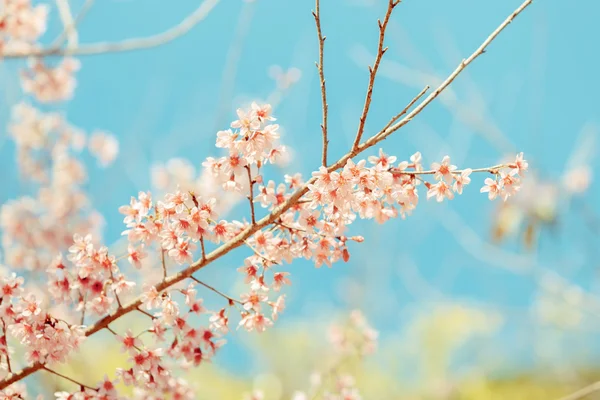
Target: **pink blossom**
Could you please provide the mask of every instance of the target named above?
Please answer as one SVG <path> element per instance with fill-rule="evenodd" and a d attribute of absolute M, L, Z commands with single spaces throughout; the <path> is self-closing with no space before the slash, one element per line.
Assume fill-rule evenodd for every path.
<path fill-rule="evenodd" d="M 435 197 L 437 202 L 442 202 L 446 198 L 450 200 L 454 199 L 454 194 L 451 188 L 444 180 L 441 180 L 435 184 L 430 186 L 427 195 L 427 199 Z"/>
<path fill-rule="evenodd" d="M 528 167 L 528 162 L 523 158 L 524 156 L 522 151 L 521 153 L 517 154 L 515 161 L 515 165 L 517 169 L 517 171 L 520 176 L 524 176 L 524 172 L 527 171 Z"/>
<path fill-rule="evenodd" d="M 496 179 L 486 178 L 484 182 L 485 186 L 481 188 L 480 192 L 483 193 L 488 192 L 489 201 L 490 200 L 494 200 L 501 193 L 503 188 L 502 183 L 502 181 L 497 181 Z"/>
<path fill-rule="evenodd" d="M 438 180 L 444 179 L 446 183 L 450 184 L 454 181 L 453 172 L 458 168 L 454 165 L 450 165 L 450 156 L 444 156 L 441 164 L 435 162 L 431 164 L 431 168 L 436 171 L 434 175 L 435 179 Z"/>
<path fill-rule="evenodd" d="M 455 180 L 453 187 L 454 191 L 455 191 L 460 194 L 462 194 L 463 188 L 470 183 L 471 180 L 469 176 L 472 172 L 471 168 L 467 168 L 460 173 L 460 175 L 456 175 L 454 176 Z"/>

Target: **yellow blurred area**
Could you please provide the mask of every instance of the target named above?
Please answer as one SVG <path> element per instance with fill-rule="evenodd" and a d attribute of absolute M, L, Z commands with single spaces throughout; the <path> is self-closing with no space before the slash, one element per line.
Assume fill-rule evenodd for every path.
<path fill-rule="evenodd" d="M 408 327 L 396 333 L 383 335 L 376 354 L 364 357 L 351 357 L 336 366 L 336 374 L 353 376 L 363 399 L 452 400 L 531 400 L 558 399 L 600 378 L 600 373 L 573 370 L 568 378 L 558 376 L 545 369 L 509 373 L 500 378 L 492 376 L 485 371 L 493 371 L 497 365 L 489 364 L 489 359 L 474 354 L 458 371 L 452 359 L 463 345 L 477 339 L 487 346 L 494 346 L 492 335 L 502 326 L 502 314 L 459 304 L 448 303 L 435 306 L 413 317 Z M 182 374 L 194 389 L 197 399 L 243 399 L 255 389 L 264 392 L 264 400 L 292 399 L 295 391 L 308 391 L 313 373 L 322 373 L 322 389 L 314 399 L 323 398 L 322 394 L 334 385 L 335 377 L 327 374 L 336 359 L 336 354 L 327 340 L 327 326 L 304 320 L 294 320 L 281 325 L 262 334 L 248 333 L 240 330 L 233 333 L 252 355 L 252 368 L 240 376 L 231 373 L 217 355 L 214 361 Z M 94 384 L 103 378 L 105 372 L 128 366 L 127 356 L 120 352 L 119 346 L 107 331 L 87 343 L 69 366 L 57 370 L 84 383 Z M 48 392 L 73 389 L 73 385 L 44 372 L 43 383 Z M 142 330 L 148 320 L 136 317 L 128 321 L 119 321 L 111 328 L 118 332 Z M 130 395 L 132 391 L 122 387 L 124 395 Z"/>

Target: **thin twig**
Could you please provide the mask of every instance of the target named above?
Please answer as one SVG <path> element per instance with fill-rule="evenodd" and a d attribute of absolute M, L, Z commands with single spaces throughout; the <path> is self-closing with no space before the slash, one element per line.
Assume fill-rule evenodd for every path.
<path fill-rule="evenodd" d="M 285 201 L 273 209 L 271 213 L 259 220 L 253 225 L 248 226 L 229 241 L 223 244 L 201 259 L 196 261 L 181 271 L 168 277 L 156 285 L 155 289 L 160 292 L 190 277 L 191 275 L 244 244 L 246 240 L 258 231 L 278 220 L 281 215 L 298 203 L 309 190 L 309 186 L 317 182 L 314 176 L 295 192 Z M 527 0 L 512 13 L 484 42 L 482 46 L 468 59 L 462 62 L 456 70 L 438 88 L 403 119 L 386 130 L 375 135 L 365 142 L 349 152 L 327 168 L 329 172 L 335 171 L 346 165 L 347 161 L 378 143 L 390 134 L 405 125 L 423 110 L 434 99 L 460 74 L 464 68 L 476 58 L 498 35 L 513 19 L 532 3 L 532 0 Z M 88 337 L 103 329 L 110 323 L 135 310 L 143 303 L 143 296 L 138 296 L 122 308 L 113 311 L 86 328 L 84 336 Z M 19 371 L 0 381 L 0 390 L 4 389 L 15 382 L 19 381 L 43 368 L 43 364 L 37 362 Z"/>
<path fill-rule="evenodd" d="M 199 284 L 216 293 L 225 298 L 231 303 L 235 303 L 242 304 L 240 301 L 233 298 L 225 294 L 213 287 L 207 284 L 193 276 L 188 277 Z"/>
<path fill-rule="evenodd" d="M 323 48 L 326 37 L 322 35 L 320 16 L 320 0 L 316 0 L 315 11 L 312 13 L 314 17 L 317 31 L 318 39 L 319 59 L 316 65 L 319 74 L 320 82 L 322 105 L 322 122 L 321 126 L 323 143 L 322 150 L 322 165 L 326 167 L 327 166 L 328 140 L 328 107 L 326 93 L 326 83 L 324 75 L 323 63 L 324 53 Z"/>
<path fill-rule="evenodd" d="M 366 120 L 369 112 L 375 80 L 380 63 L 384 54 L 388 48 L 384 46 L 385 32 L 391 15 L 393 10 L 400 2 L 400 0 L 389 0 L 386 14 L 382 24 L 381 20 L 378 20 L 379 32 L 379 36 L 378 49 L 375 61 L 373 67 L 369 66 L 369 82 L 364 107 L 361 115 L 357 132 L 352 149 L 358 149 L 365 127 Z"/>
<path fill-rule="evenodd" d="M 408 123 L 438 96 L 441 92 L 447 88 L 462 71 L 478 57 L 485 52 L 486 48 L 499 34 L 503 30 L 524 10 L 534 1 L 532 0 L 525 0 L 517 9 L 502 22 L 499 26 L 475 51 L 469 58 L 463 59 L 456 69 L 426 98 L 411 112 L 398 122 L 391 126 L 381 131 L 376 135 L 364 143 L 358 148 L 370 147 L 379 142 Z"/>
<path fill-rule="evenodd" d="M 45 367 L 42 367 L 44 370 L 64 379 L 69 381 L 81 387 L 82 388 L 86 388 L 92 390 L 97 391 L 98 389 L 88 385 L 82 384 L 84 383 L 79 382 L 74 379 L 55 371 L 44 366 Z"/>
<path fill-rule="evenodd" d="M 113 335 L 118 336 L 118 333 L 112 329 L 108 324 L 106 327 L 107 330 L 113 334 Z"/>
<path fill-rule="evenodd" d="M 217 4 L 221 0 L 204 0 L 200 6 L 177 25 L 161 33 L 148 37 L 127 39 L 119 42 L 101 42 L 92 44 L 82 45 L 71 48 L 63 48 L 59 46 L 25 52 L 15 51 L 6 53 L 1 56 L 5 59 L 20 58 L 34 56 L 38 57 L 53 56 L 66 56 L 71 55 L 80 56 L 132 51 L 151 48 L 163 45 L 176 39 L 185 34 L 206 17 Z"/>
<path fill-rule="evenodd" d="M 275 261 L 270 259 L 262 254 L 255 248 L 247 242 L 244 243 L 259 257 L 265 261 L 269 262 L 269 263 L 274 265 L 278 265 L 279 263 Z"/>
<path fill-rule="evenodd" d="M 6 324 L 4 320 L 0 319 L 2 322 L 3 331 L 2 329 L 3 337 L 3 339 L 6 346 L 6 357 L 7 369 L 9 373 L 12 373 L 11 361 L 10 360 L 10 355 L 6 333 Z"/>
<path fill-rule="evenodd" d="M 155 319 L 156 317 L 144 310 L 138 307 L 137 307 L 134 309 L 145 315 L 151 318 L 151 319 Z M 108 326 L 107 324 L 106 326 Z"/>
<path fill-rule="evenodd" d="M 113 289 L 114 295 L 115 297 L 119 308 L 122 308 L 122 304 L 118 295 L 116 289 Z M 112 270 L 110 271 L 111 279 L 114 283 L 114 278 Z"/>
<path fill-rule="evenodd" d="M 204 260 L 206 257 L 206 252 L 205 247 L 204 240 L 203 236 L 200 237 L 201 251 L 201 260 Z"/>
<path fill-rule="evenodd" d="M 382 130 L 383 131 L 384 131 L 392 125 L 410 109 L 430 88 L 428 84 L 418 95 L 414 97 L 408 105 L 399 113 L 391 119 L 388 123 Z"/>
<path fill-rule="evenodd" d="M 165 250 L 161 248 L 161 261 L 163 272 L 163 278 L 166 278 L 168 275 L 165 258 Z"/>
<path fill-rule="evenodd" d="M 251 172 L 251 169 L 249 165 L 248 165 L 244 167 L 247 171 L 248 180 L 249 184 L 249 194 L 248 199 L 250 204 L 251 216 L 251 222 L 253 225 L 256 224 L 255 210 L 254 203 L 254 196 L 253 191 L 254 183 Z"/>
<path fill-rule="evenodd" d="M 597 381 L 575 392 L 561 398 L 559 399 L 562 400 L 577 400 L 582 399 L 591 394 L 600 391 L 600 381 Z"/>
<path fill-rule="evenodd" d="M 494 174 L 498 174 L 500 169 L 507 168 L 512 168 L 515 166 L 512 164 L 501 164 L 488 167 L 478 168 L 474 169 L 470 169 L 472 173 L 484 172 L 488 172 Z M 400 170 L 396 168 L 393 168 L 389 170 L 392 172 L 397 173 L 405 175 L 430 175 L 434 174 L 438 172 L 437 170 L 426 170 L 418 171 L 404 170 Z M 459 175 L 466 170 L 455 170 L 450 173 L 454 175 Z"/>

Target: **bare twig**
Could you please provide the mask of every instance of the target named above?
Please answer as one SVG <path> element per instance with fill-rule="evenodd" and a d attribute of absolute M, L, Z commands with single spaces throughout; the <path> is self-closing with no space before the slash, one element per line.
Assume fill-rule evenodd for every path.
<path fill-rule="evenodd" d="M 165 250 L 163 249 L 161 249 L 161 261 L 163 272 L 163 278 L 166 278 L 168 275 L 165 258 Z"/>
<path fill-rule="evenodd" d="M 190 279 L 201 285 L 225 298 L 229 301 L 230 304 L 236 303 L 241 305 L 242 304 L 240 301 L 233 298 L 225 294 L 213 287 L 207 284 L 193 276 L 190 276 Z"/>
<path fill-rule="evenodd" d="M 201 251 L 201 258 L 203 261 L 206 257 L 206 252 L 205 248 L 204 239 L 203 237 L 200 237 Z"/>
<path fill-rule="evenodd" d="M 314 176 L 285 201 L 273 209 L 271 213 L 259 220 L 255 224 L 248 226 L 229 241 L 223 244 L 202 258 L 181 271 L 164 279 L 154 287 L 160 292 L 190 277 L 194 273 L 239 247 L 243 245 L 248 238 L 258 231 L 276 222 L 282 214 L 298 203 L 309 190 L 309 186 L 315 183 L 316 179 Z M 532 0 L 527 0 L 518 8 L 498 27 L 468 59 L 464 60 L 454 72 L 431 94 L 403 119 L 385 130 L 381 131 L 342 157 L 326 169 L 331 172 L 343 167 L 351 159 L 360 153 L 372 147 L 409 122 L 437 97 L 476 57 L 483 53 L 483 51 L 513 19 L 532 3 Z M 85 336 L 90 336 L 103 329 L 109 324 L 127 314 L 138 309 L 143 301 L 141 295 L 121 308 L 113 311 L 85 329 Z M 0 383 L 0 390 L 26 377 L 43 368 L 43 364 L 35 363 L 1 380 Z"/>
<path fill-rule="evenodd" d="M 252 177 L 251 170 L 250 166 L 248 165 L 244 167 L 247 171 L 248 180 L 249 184 L 249 194 L 248 198 L 250 206 L 251 216 L 251 222 L 253 225 L 256 224 L 255 210 L 254 203 L 254 196 L 253 191 L 254 183 L 255 183 Z"/>
<path fill-rule="evenodd" d="M 146 311 L 142 309 L 138 306 L 134 309 L 145 315 L 151 318 L 151 319 L 155 319 L 156 317 Z M 107 324 L 106 326 L 108 326 Z"/>
<path fill-rule="evenodd" d="M 244 243 L 259 257 L 264 261 L 266 261 L 271 264 L 276 265 L 280 264 L 279 263 L 267 257 L 260 253 L 257 249 L 247 242 Z"/>
<path fill-rule="evenodd" d="M 4 343 L 6 347 L 6 352 L 5 357 L 6 359 L 7 369 L 9 373 L 12 373 L 12 370 L 10 358 L 10 352 L 8 347 L 8 343 L 6 333 L 6 324 L 4 320 L 0 319 L 1 322 L 2 320 L 2 330 L 3 336 L 2 336 Z"/>
<path fill-rule="evenodd" d="M 48 372 L 71 382 L 83 388 L 91 389 L 92 390 L 96 391 L 99 389 L 81 383 L 72 378 L 57 372 L 44 366 L 43 369 Z"/>
<path fill-rule="evenodd" d="M 313 11 L 317 32 L 318 38 L 319 59 L 316 65 L 319 74 L 320 82 L 322 105 L 322 122 L 321 126 L 323 143 L 322 150 L 322 165 L 326 167 L 327 166 L 328 138 L 328 133 L 327 129 L 328 123 L 328 107 L 326 93 L 326 85 L 323 67 L 324 44 L 326 37 L 322 35 L 320 16 L 320 0 L 316 0 L 315 11 Z"/>
<path fill-rule="evenodd" d="M 118 42 L 102 42 L 69 48 L 63 48 L 59 46 L 52 46 L 48 48 L 24 52 L 15 51 L 6 53 L 1 56 L 5 59 L 20 58 L 34 56 L 40 57 L 51 56 L 62 56 L 75 55 L 80 56 L 132 51 L 151 48 L 160 46 L 172 41 L 185 34 L 206 17 L 214 7 L 218 4 L 219 0 L 204 0 L 200 6 L 177 25 L 161 33 L 148 37 L 128 39 Z"/>
<path fill-rule="evenodd" d="M 369 82 L 364 107 L 360 118 L 359 125 L 352 149 L 358 149 L 365 127 L 365 125 L 371 103 L 374 83 L 380 63 L 384 54 L 387 50 L 387 47 L 384 47 L 385 32 L 391 15 L 393 10 L 400 2 L 400 0 L 389 0 L 386 14 L 383 21 L 378 20 L 379 32 L 379 38 L 377 55 L 373 67 L 369 66 Z"/>
<path fill-rule="evenodd" d="M 394 116 L 382 130 L 383 131 L 384 131 L 392 125 L 401 117 L 406 114 L 411 107 L 431 88 L 428 84 L 418 95 L 414 97 L 411 101 L 401 112 Z"/>
<path fill-rule="evenodd" d="M 485 52 L 486 48 L 499 34 L 503 30 L 525 9 L 534 1 L 532 0 L 525 0 L 515 11 L 508 16 L 505 20 L 481 45 L 469 58 L 463 59 L 456 69 L 439 85 L 439 87 L 420 103 L 416 108 L 400 121 L 389 127 L 383 130 L 362 145 L 372 146 L 377 143 L 405 125 L 417 115 L 439 95 L 442 91 L 448 87 L 461 72 L 478 57 Z"/>

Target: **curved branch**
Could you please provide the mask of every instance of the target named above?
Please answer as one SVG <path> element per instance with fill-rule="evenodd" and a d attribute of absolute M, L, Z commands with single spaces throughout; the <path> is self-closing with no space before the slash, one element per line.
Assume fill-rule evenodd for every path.
<path fill-rule="evenodd" d="M 204 0 L 198 8 L 193 13 L 189 15 L 177 25 L 161 33 L 148 37 L 127 39 L 119 42 L 102 42 L 65 48 L 58 46 L 42 49 L 34 50 L 26 53 L 20 52 L 9 52 L 4 54 L 0 54 L 0 59 L 11 59 L 28 57 L 67 56 L 80 56 L 132 51 L 157 47 L 172 41 L 184 35 L 207 16 L 220 0 Z"/>

